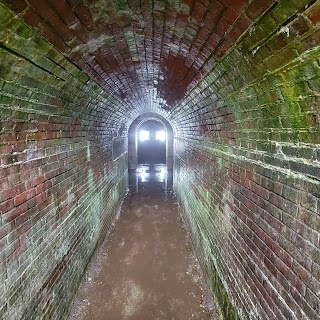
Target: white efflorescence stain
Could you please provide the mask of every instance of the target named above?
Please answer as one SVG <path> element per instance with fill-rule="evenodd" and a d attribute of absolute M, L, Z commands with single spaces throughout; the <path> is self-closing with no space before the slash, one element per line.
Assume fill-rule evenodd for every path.
<path fill-rule="evenodd" d="M 288 38 L 290 35 L 290 30 L 288 26 L 284 26 L 283 28 L 282 26 L 278 33 L 280 34 L 281 33 L 285 33 L 287 36 Z"/>

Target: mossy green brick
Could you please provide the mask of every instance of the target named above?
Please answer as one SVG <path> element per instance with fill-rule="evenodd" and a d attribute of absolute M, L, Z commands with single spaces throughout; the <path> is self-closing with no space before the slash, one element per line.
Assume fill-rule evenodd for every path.
<path fill-rule="evenodd" d="M 115 11 L 121 14 L 121 13 L 125 12 L 129 13 L 131 12 L 129 6 L 128 1 L 126 0 L 117 0 L 115 1 L 114 1 L 113 5 L 115 9 Z"/>
<path fill-rule="evenodd" d="M 301 76 L 300 80 L 305 80 L 317 78 L 320 78 L 320 67 L 318 63 L 314 61 L 311 61 L 307 63 L 299 66 L 298 68 L 300 72 L 300 76 Z"/>
<path fill-rule="evenodd" d="M 13 33 L 17 34 L 18 36 L 29 40 L 31 38 L 34 36 L 34 33 L 30 27 L 25 24 L 21 21 L 20 20 L 18 24 L 16 20 L 15 18 L 15 20 L 11 20 L 6 26 L 6 28 L 10 29 Z"/>
<path fill-rule="evenodd" d="M 272 11 L 272 15 L 274 18 L 280 25 L 285 22 L 288 18 L 292 16 L 298 12 L 311 2 L 309 1 L 311 0 L 293 0 L 289 2 L 285 1 L 280 1 L 279 5 L 275 7 Z"/>
<path fill-rule="evenodd" d="M 45 39 L 42 38 L 37 35 L 33 34 L 33 35 L 29 40 L 29 41 L 33 46 L 34 44 L 35 52 L 38 54 L 44 55 L 48 55 L 49 57 L 49 54 L 52 50 L 55 51 Z"/>
<path fill-rule="evenodd" d="M 260 40 L 261 40 L 268 37 L 272 34 L 277 30 L 279 26 L 276 20 L 270 15 L 266 15 L 261 21 L 259 24 L 259 27 L 256 34 L 259 39 Z"/>
<path fill-rule="evenodd" d="M 8 23 L 13 19 L 13 16 L 7 7 L 4 6 L 4 4 L 0 3 L 0 25 L 4 26 Z"/>
<path fill-rule="evenodd" d="M 9 67 L 1 65 L 0 68 L 0 79 L 7 79 L 9 78 L 11 80 L 9 76 L 10 75 L 10 71 L 11 71 Z M 3 80 L 1 86 L 2 87 L 4 83 L 4 82 Z"/>
<path fill-rule="evenodd" d="M 6 82 L 3 87 L 2 89 L 5 93 L 13 95 L 11 96 L 16 96 L 20 98 L 30 98 L 32 94 L 32 91 L 26 88 L 19 85 L 19 82 L 15 83 L 16 82 Z"/>

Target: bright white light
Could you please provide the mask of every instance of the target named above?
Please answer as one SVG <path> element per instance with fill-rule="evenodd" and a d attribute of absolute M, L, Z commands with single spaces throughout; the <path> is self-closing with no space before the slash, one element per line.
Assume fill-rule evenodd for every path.
<path fill-rule="evenodd" d="M 166 135 L 165 131 L 157 131 L 156 134 L 156 140 L 163 141 L 167 140 L 166 139 Z"/>
<path fill-rule="evenodd" d="M 148 182 L 150 174 L 144 171 L 140 173 L 141 181 L 142 182 Z"/>
<path fill-rule="evenodd" d="M 161 168 L 160 171 L 161 174 L 166 174 L 167 173 L 167 169 L 165 168 Z"/>
<path fill-rule="evenodd" d="M 158 172 L 159 181 L 163 182 L 165 179 L 167 171 L 166 168 L 161 168 L 159 174 Z"/>
<path fill-rule="evenodd" d="M 139 166 L 138 168 L 137 166 L 136 173 L 146 173 L 149 168 L 148 166 Z"/>
<path fill-rule="evenodd" d="M 149 135 L 149 131 L 142 131 L 144 130 L 140 131 L 140 141 L 150 140 L 148 139 L 150 139 Z"/>

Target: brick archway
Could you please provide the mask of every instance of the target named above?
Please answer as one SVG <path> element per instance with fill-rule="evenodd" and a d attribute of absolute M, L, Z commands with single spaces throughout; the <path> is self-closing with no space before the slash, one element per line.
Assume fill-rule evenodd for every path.
<path fill-rule="evenodd" d="M 135 119 L 130 126 L 128 132 L 128 170 L 135 170 L 137 166 L 138 162 L 138 150 L 137 145 L 138 147 L 137 134 L 139 128 L 143 123 L 150 120 L 154 120 L 158 121 L 162 123 L 167 133 L 166 148 L 166 163 L 168 170 L 173 169 L 173 129 L 169 122 L 161 116 L 155 113 L 144 113 Z"/>

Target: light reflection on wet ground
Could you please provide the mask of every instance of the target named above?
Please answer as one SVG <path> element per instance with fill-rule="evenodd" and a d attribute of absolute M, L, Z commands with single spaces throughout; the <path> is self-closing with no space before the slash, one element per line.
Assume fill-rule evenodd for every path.
<path fill-rule="evenodd" d="M 201 276 L 196 258 L 193 253 L 190 241 L 183 226 L 177 203 L 172 190 L 172 171 L 167 171 L 165 165 L 140 165 L 135 172 L 129 174 L 129 193 L 123 203 L 119 219 L 116 223 L 100 248 L 97 256 L 90 266 L 85 281 L 80 289 L 71 315 L 70 320 L 185 320 L 206 320 L 213 319 L 212 314 L 204 305 L 205 301 L 204 293 L 201 288 Z"/>
<path fill-rule="evenodd" d="M 148 164 L 139 164 L 135 172 L 129 172 L 129 187 L 131 192 L 136 193 L 141 192 L 145 192 L 151 189 L 158 189 L 159 191 L 163 191 L 167 192 L 171 190 L 173 181 L 173 174 L 172 170 L 167 170 L 167 167 L 163 164 L 150 165 Z"/>

